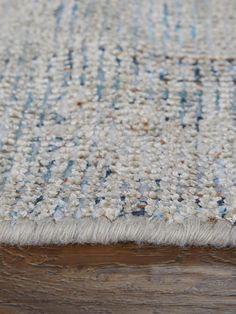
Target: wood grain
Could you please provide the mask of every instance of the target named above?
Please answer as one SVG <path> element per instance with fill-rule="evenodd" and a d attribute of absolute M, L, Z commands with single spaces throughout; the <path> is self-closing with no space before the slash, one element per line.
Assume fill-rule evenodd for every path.
<path fill-rule="evenodd" d="M 113 246 L 78 246 L 26 247 L 20 248 L 4 246 L 0 248 L 0 314 L 31 313 L 94 313 L 133 313 L 137 314 L 162 313 L 236 313 L 236 249 L 190 248 L 142 246 L 132 244 L 124 244 Z"/>

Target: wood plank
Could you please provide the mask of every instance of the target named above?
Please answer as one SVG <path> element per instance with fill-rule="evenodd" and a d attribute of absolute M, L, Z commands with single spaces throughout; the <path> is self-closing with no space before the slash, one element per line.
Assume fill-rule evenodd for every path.
<path fill-rule="evenodd" d="M 33 247 L 18 247 L 1 246 L 0 251 L 0 314 L 25 313 L 132 313 L 138 314 L 149 313 L 236 313 L 236 249 L 195 248 L 161 247 L 128 243 L 124 244 L 104 246 L 100 245 Z"/>

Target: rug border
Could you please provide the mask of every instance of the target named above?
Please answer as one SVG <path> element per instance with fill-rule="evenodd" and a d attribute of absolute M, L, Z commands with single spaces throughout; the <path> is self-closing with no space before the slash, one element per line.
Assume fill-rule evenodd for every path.
<path fill-rule="evenodd" d="M 225 220 L 220 220 L 216 222 L 203 222 L 196 218 L 187 219 L 182 223 L 170 223 L 144 217 L 139 217 L 119 218 L 112 222 L 104 217 L 97 218 L 87 217 L 81 219 L 65 218 L 56 222 L 50 219 L 36 221 L 24 220 L 19 221 L 14 224 L 9 221 L 0 221 L 0 243 L 14 245 L 44 245 L 55 244 L 59 245 L 72 244 L 83 244 L 87 243 L 96 244 L 105 244 L 121 242 L 127 242 L 146 243 L 158 245 L 168 245 L 187 246 L 191 245 L 198 246 L 236 247 L 236 226 Z"/>

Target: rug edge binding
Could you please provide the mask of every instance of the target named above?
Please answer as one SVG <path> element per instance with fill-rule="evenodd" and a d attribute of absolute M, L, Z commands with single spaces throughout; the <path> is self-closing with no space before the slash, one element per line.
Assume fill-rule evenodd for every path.
<path fill-rule="evenodd" d="M 146 243 L 158 245 L 197 246 L 232 247 L 236 247 L 236 226 L 233 226 L 230 222 L 222 220 L 215 222 L 203 222 L 196 218 L 186 219 L 181 223 L 175 223 L 161 222 L 156 219 L 151 220 L 145 217 L 119 218 L 113 221 L 111 221 L 104 217 L 96 218 L 86 217 L 81 219 L 65 218 L 56 222 L 51 219 L 47 219 L 36 222 L 28 220 L 22 220 L 14 224 L 9 221 L 0 221 L 0 244 L 16 245 L 46 245 L 55 244 L 59 245 L 72 244 L 105 244 L 123 242 L 127 242 Z"/>

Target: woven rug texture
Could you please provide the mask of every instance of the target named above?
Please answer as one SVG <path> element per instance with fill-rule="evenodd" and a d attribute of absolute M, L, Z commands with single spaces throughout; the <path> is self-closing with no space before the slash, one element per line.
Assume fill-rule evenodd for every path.
<path fill-rule="evenodd" d="M 236 31 L 236 0 L 72 0 L 34 1 L 0 0 L 0 243 L 27 244 L 105 243 L 121 241 L 148 242 L 158 244 L 236 246 Z"/>

